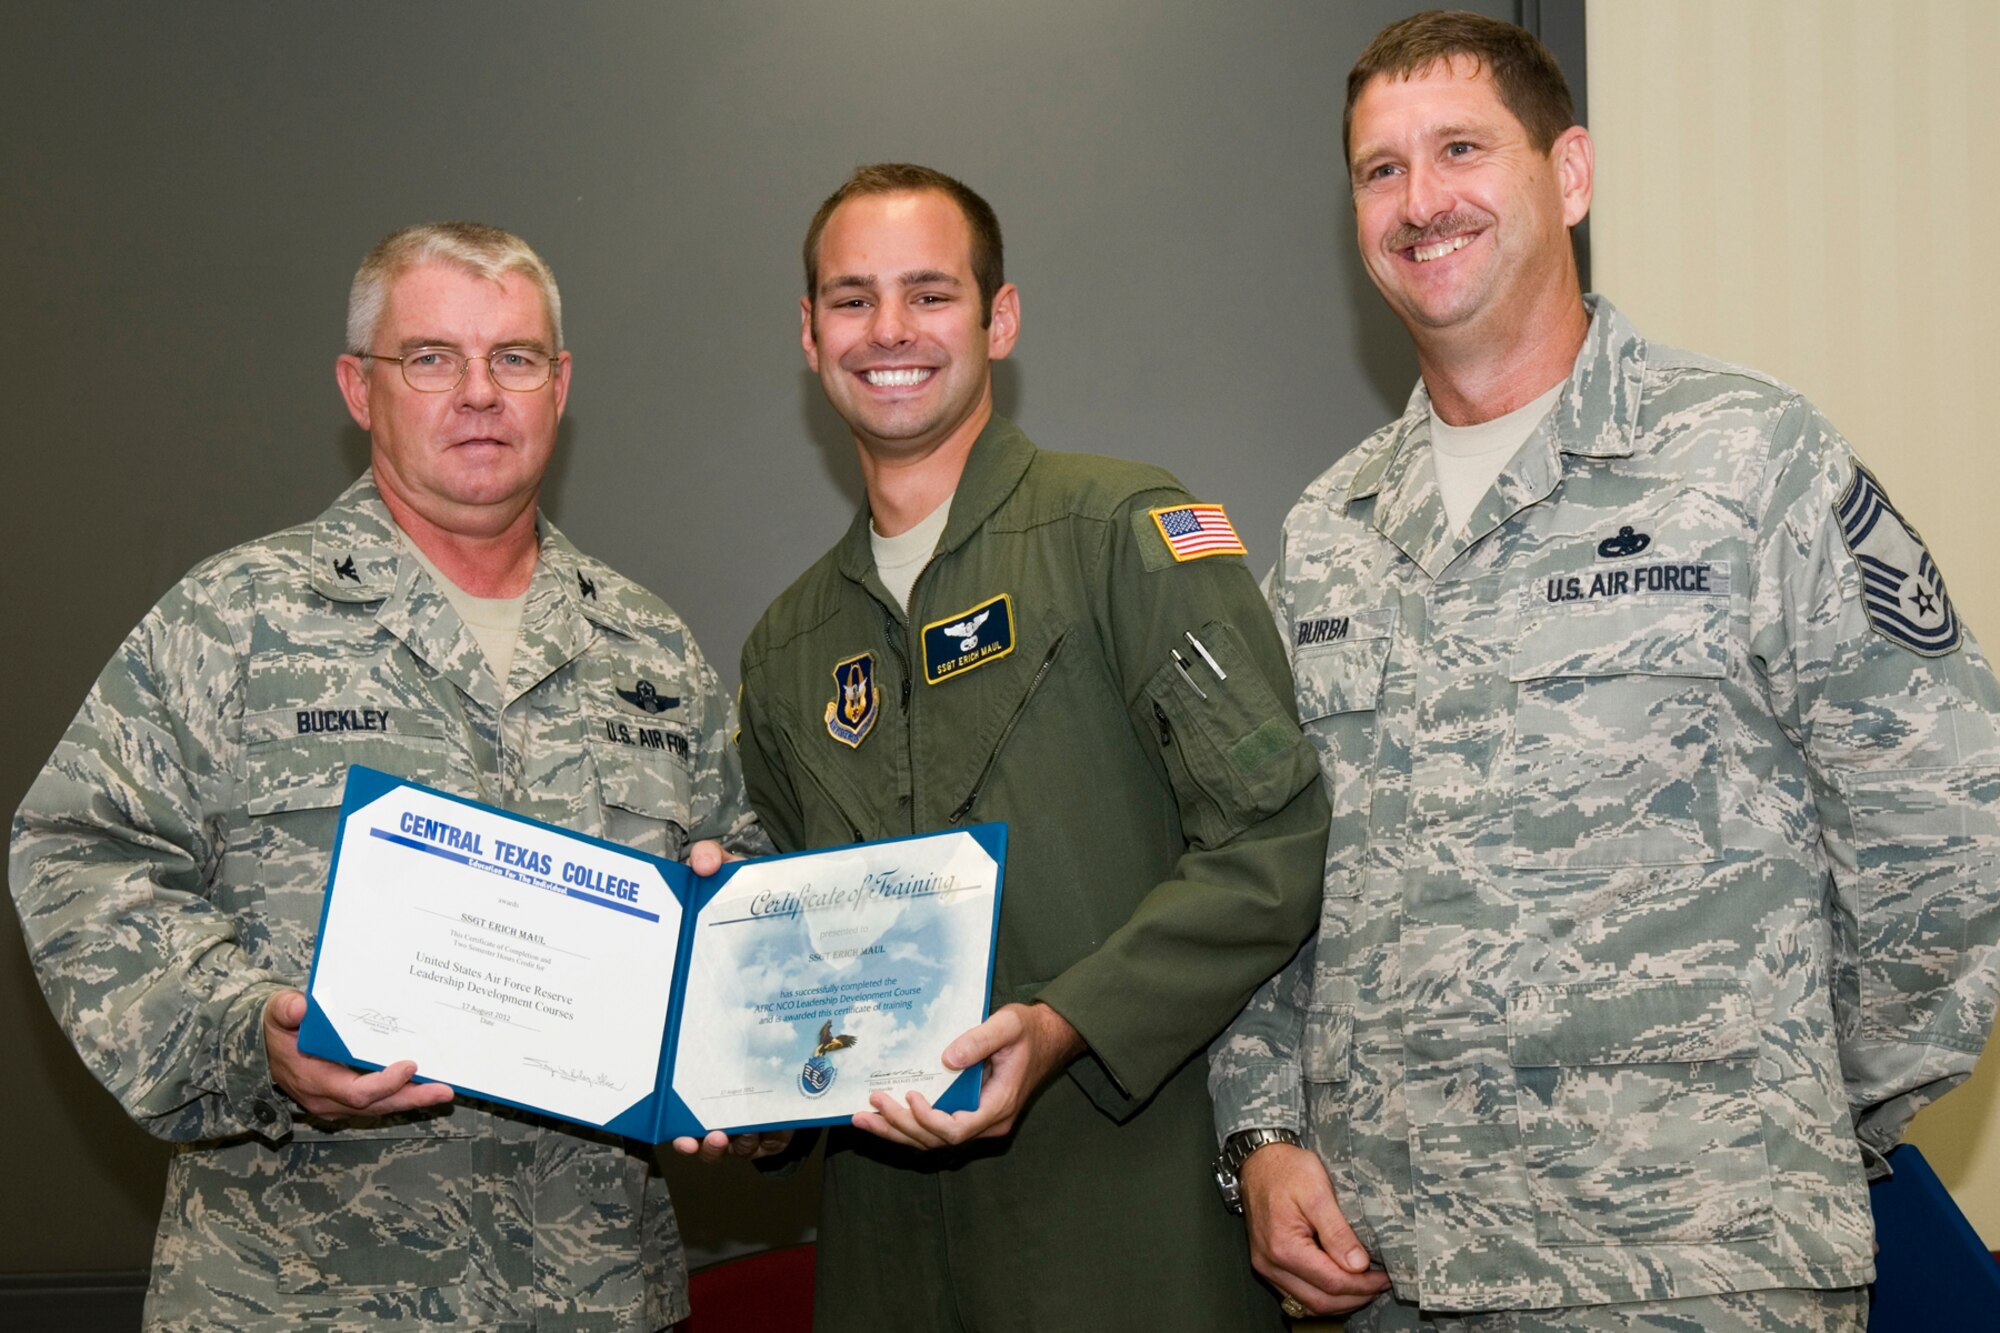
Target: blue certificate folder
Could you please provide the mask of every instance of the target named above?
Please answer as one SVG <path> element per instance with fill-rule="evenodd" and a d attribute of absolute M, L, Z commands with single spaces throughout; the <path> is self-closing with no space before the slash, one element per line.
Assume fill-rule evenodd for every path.
<path fill-rule="evenodd" d="M 355 765 L 349 769 L 298 1044 L 309 1055 L 369 1070 L 411 1058 L 419 1074 L 477 1097 L 653 1143 L 684 1136 L 846 1122 L 877 1090 L 899 1098 L 914 1089 L 945 1112 L 977 1106 L 981 1070 L 946 1071 L 939 1057 L 950 1039 L 987 1016 L 1006 842 L 1004 823 L 731 863 L 705 878 L 685 866 Z"/>

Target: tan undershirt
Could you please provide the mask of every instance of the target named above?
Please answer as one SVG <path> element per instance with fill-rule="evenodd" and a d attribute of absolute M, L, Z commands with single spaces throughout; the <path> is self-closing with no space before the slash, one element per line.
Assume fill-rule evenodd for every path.
<path fill-rule="evenodd" d="M 466 592 L 442 572 L 408 535 L 399 529 L 398 534 L 404 547 L 428 573 L 454 608 L 486 658 L 497 682 L 504 687 L 509 677 L 528 591 L 509 598 L 481 598 Z"/>
<path fill-rule="evenodd" d="M 1464 535 L 1473 512 L 1488 493 L 1504 469 L 1553 406 L 1566 381 L 1561 381 L 1519 409 L 1489 421 L 1461 427 L 1445 423 L 1431 410 L 1431 441 L 1440 495 L 1452 532 Z"/>
<path fill-rule="evenodd" d="M 915 579 L 933 554 L 948 522 L 951 499 L 948 495 L 946 500 L 909 530 L 893 537 L 884 537 L 870 527 L 870 542 L 879 578 L 906 611 Z"/>

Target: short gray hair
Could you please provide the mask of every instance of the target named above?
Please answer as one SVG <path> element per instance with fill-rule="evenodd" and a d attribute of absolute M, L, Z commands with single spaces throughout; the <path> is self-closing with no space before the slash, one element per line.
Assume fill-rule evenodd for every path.
<path fill-rule="evenodd" d="M 524 240 L 508 231 L 485 224 L 461 221 L 423 224 L 402 228 L 385 237 L 364 258 L 352 281 L 347 312 L 346 333 L 348 350 L 358 355 L 371 351 L 393 281 L 407 270 L 428 263 L 448 263 L 476 276 L 498 281 L 508 273 L 523 273 L 542 293 L 556 353 L 564 348 L 560 293 L 550 268 Z"/>

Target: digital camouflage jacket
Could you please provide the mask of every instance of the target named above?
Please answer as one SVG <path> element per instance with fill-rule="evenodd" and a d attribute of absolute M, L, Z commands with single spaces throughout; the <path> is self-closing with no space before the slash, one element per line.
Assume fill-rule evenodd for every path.
<path fill-rule="evenodd" d="M 1851 1287 L 1872 1276 L 1866 1177 L 1915 1111 L 1972 1070 L 1993 1016 L 2000 915 L 2000 690 L 1919 541 L 1812 405 L 1761 375 L 1645 342 L 1607 302 L 1593 298 L 1593 322 L 1566 389 L 1458 536 L 1447 530 L 1430 459 L 1427 395 L 1315 482 L 1289 516 L 1269 593 L 1333 809 L 1319 934 L 1252 1002 L 1212 1055 L 1219 1133 L 1262 1125 L 1301 1127 L 1328 1166 L 1341 1204 L 1404 1298 L 1440 1310 L 1579 1305 L 1778 1286 Z"/>
<path fill-rule="evenodd" d="M 727 701 L 682 622 L 653 595 L 577 551 L 545 521 L 510 680 L 503 690 L 446 598 L 406 550 L 367 475 L 314 522 L 224 552 L 200 564 L 148 614 L 109 662 L 13 823 L 11 881 L 34 965 L 55 1014 L 94 1074 L 147 1130 L 183 1146 L 172 1158 L 148 1301 L 151 1329 L 360 1329 L 391 1319 L 450 1328 L 656 1330 L 686 1313 L 685 1274 L 673 1210 L 650 1156 L 619 1141 L 471 1101 L 390 1120 L 315 1124 L 273 1088 L 262 1042 L 261 1011 L 278 988 L 301 988 L 308 974 L 345 768 L 356 762 L 668 857 L 703 835 L 760 848 L 727 739 Z"/>

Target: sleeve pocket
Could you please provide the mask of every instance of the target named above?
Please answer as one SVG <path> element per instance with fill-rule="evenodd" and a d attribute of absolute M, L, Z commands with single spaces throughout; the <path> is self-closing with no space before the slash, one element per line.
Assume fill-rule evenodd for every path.
<path fill-rule="evenodd" d="M 1236 630 L 1222 621 L 1210 621 L 1196 635 L 1222 670 L 1221 676 L 1196 654 L 1183 654 L 1185 663 L 1168 660 L 1148 681 L 1137 704 L 1141 725 L 1154 732 L 1176 792 L 1185 833 L 1192 844 L 1205 848 L 1220 845 L 1254 823 L 1283 809 L 1313 779 L 1318 767 L 1288 709 L 1273 695 Z"/>
<path fill-rule="evenodd" d="M 1310 1083 L 1345 1083 L 1349 1077 L 1352 1036 L 1352 1006 L 1308 1010 L 1305 1017 L 1303 1046 L 1300 1055 L 1303 1078 Z"/>

